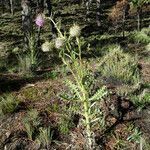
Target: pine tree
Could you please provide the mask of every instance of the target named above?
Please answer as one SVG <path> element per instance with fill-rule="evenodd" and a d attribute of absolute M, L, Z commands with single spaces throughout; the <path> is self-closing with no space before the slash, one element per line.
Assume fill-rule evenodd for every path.
<path fill-rule="evenodd" d="M 110 10 L 109 18 L 113 23 L 116 28 L 119 28 L 121 25 L 123 36 L 124 38 L 125 34 L 125 25 L 126 15 L 127 17 L 129 7 L 128 7 L 129 5 L 128 0 L 120 0 L 122 1 L 117 1 L 116 5 L 112 7 L 111 12 Z"/>
<path fill-rule="evenodd" d="M 137 13 L 137 30 L 139 31 L 141 28 L 141 21 L 142 17 L 141 19 L 142 8 L 144 4 L 149 3 L 150 3 L 150 0 L 131 0 L 131 4 L 130 2 L 132 8 L 136 9 Z"/>

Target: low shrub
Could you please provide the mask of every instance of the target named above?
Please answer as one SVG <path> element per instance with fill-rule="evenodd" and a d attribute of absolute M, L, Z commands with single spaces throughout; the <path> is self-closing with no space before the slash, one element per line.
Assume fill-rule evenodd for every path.
<path fill-rule="evenodd" d="M 0 98 L 0 115 L 4 115 L 8 113 L 12 113 L 15 112 L 16 109 L 19 103 L 19 101 L 16 97 L 11 94 L 7 94 L 3 96 Z"/>
<path fill-rule="evenodd" d="M 138 42 L 139 43 L 146 44 L 150 43 L 150 36 L 149 38 L 150 34 L 150 28 L 144 28 L 140 31 L 136 31 L 132 33 L 131 32 L 130 39 L 134 42 Z"/>
<path fill-rule="evenodd" d="M 150 104 L 150 94 L 148 90 L 144 89 L 140 95 L 131 95 L 130 98 L 134 105 L 140 109 L 141 109 Z"/>
<path fill-rule="evenodd" d="M 100 62 L 100 66 L 99 68 L 102 75 L 102 76 L 112 80 L 113 81 L 119 82 L 127 84 L 134 84 L 139 82 L 140 78 L 140 77 L 137 60 L 133 57 L 126 53 L 124 53 L 122 49 L 121 50 L 120 46 L 119 46 L 112 49 L 110 49 L 108 53 L 104 56 L 102 58 Z"/>
<path fill-rule="evenodd" d="M 23 121 L 22 122 L 24 126 L 27 133 L 29 139 L 31 140 L 35 138 L 36 137 L 33 137 L 36 127 L 37 128 L 41 121 L 38 115 L 39 115 L 38 111 L 35 109 L 31 109 L 33 110 L 29 110 L 26 115 L 23 119 Z"/>

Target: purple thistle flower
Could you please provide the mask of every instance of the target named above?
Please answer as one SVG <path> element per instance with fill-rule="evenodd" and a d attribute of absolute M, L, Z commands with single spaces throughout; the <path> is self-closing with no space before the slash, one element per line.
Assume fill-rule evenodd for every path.
<path fill-rule="evenodd" d="M 43 27 L 44 23 L 44 18 L 42 14 L 40 14 L 36 17 L 35 22 L 38 27 Z"/>

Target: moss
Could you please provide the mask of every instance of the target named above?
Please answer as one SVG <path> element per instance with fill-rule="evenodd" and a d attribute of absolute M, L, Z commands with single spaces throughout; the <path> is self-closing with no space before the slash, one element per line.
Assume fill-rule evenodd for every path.
<path fill-rule="evenodd" d="M 28 88 L 27 88 L 23 90 L 21 95 L 26 99 L 35 101 L 38 100 L 39 100 L 39 95 L 40 97 L 38 89 L 34 87 L 30 87 Z"/>

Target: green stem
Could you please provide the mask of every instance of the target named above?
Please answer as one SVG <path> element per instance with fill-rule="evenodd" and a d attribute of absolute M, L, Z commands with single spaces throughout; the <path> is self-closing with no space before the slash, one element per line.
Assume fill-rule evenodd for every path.
<path fill-rule="evenodd" d="M 92 149 L 92 135 L 90 121 L 90 110 L 89 112 L 90 107 L 89 107 L 90 105 L 88 92 L 86 90 L 82 82 L 84 76 L 83 63 L 82 65 L 81 54 L 81 45 L 80 41 L 78 37 L 76 37 L 76 41 L 78 46 L 78 52 L 76 53 L 72 50 L 70 42 L 70 35 L 65 46 L 65 47 L 68 52 L 69 53 L 65 53 L 63 49 L 61 55 L 62 56 L 60 56 L 63 62 L 67 67 L 70 71 L 75 81 L 77 86 L 80 91 L 79 97 L 80 101 L 83 106 L 83 113 L 85 118 L 86 128 L 86 132 L 88 140 L 88 148 L 91 149 Z M 58 28 L 56 23 L 50 18 L 49 18 L 52 22 L 57 30 L 60 36 L 61 37 L 65 39 L 65 37 L 61 32 L 59 28 Z M 66 61 L 66 55 L 71 61 L 71 63 Z M 76 58 L 74 54 L 78 55 L 78 59 L 76 59 Z"/>
<path fill-rule="evenodd" d="M 79 59 L 81 63 L 81 46 L 80 41 L 78 37 L 76 37 L 77 45 L 78 45 L 79 55 Z"/>
<path fill-rule="evenodd" d="M 90 123 L 89 110 L 89 105 L 88 98 L 86 98 L 85 94 L 84 96 L 85 98 L 83 103 L 84 107 L 84 114 L 86 125 L 86 132 L 88 140 L 88 145 L 89 147 L 87 148 L 91 149 L 92 145 L 92 136 Z"/>
<path fill-rule="evenodd" d="M 64 37 L 59 28 L 58 28 L 56 24 L 51 17 L 48 17 L 52 22 L 60 35 L 60 37 L 64 38 Z"/>
<path fill-rule="evenodd" d="M 69 53 L 70 51 L 68 44 L 67 46 L 66 44 L 66 48 Z"/>
<path fill-rule="evenodd" d="M 67 42 L 68 46 L 71 51 L 72 48 L 70 42 L 71 37 L 69 35 Z"/>

